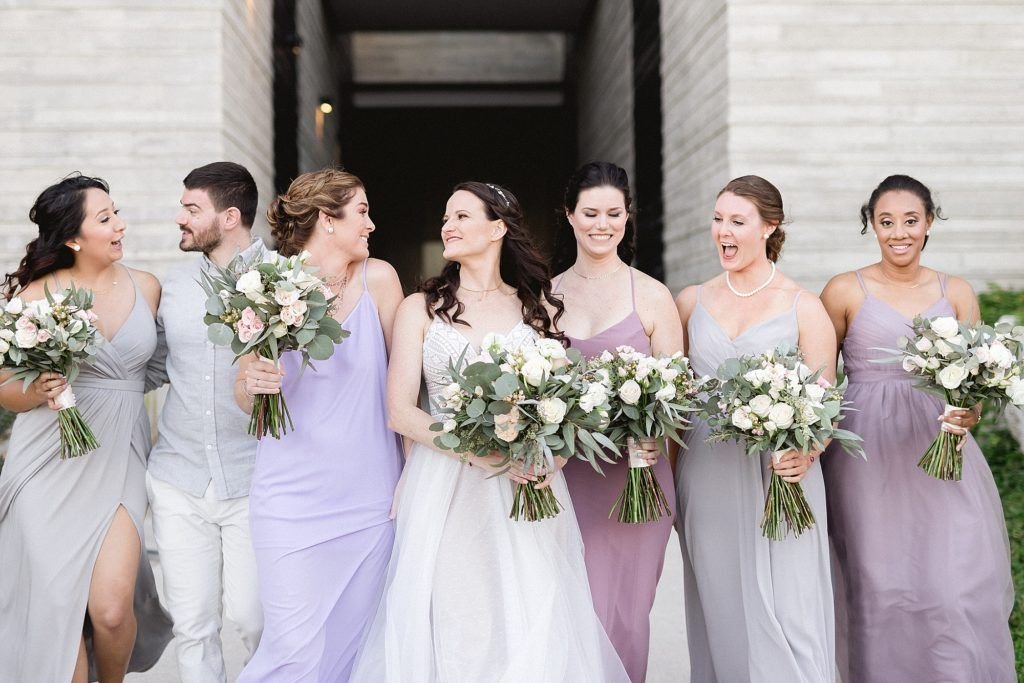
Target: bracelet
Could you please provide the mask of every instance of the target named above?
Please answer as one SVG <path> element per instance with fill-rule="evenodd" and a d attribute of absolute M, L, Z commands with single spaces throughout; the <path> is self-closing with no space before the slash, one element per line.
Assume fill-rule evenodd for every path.
<path fill-rule="evenodd" d="M 243 394 L 251 400 L 255 398 L 255 395 L 250 393 L 247 388 L 245 378 L 240 379 L 236 380 L 236 384 L 241 382 L 243 389 Z"/>

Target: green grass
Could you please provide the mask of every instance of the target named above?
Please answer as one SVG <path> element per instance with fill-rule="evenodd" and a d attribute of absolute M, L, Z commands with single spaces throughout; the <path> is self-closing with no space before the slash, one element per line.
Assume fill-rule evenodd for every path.
<path fill-rule="evenodd" d="M 990 465 L 1001 496 L 1011 548 L 1011 565 L 1016 593 L 1015 605 L 1009 621 L 1015 647 L 1018 678 L 1024 681 L 1024 459 L 1020 448 L 1010 433 L 1000 425 L 996 411 L 988 410 L 976 432 L 977 440 Z M 1015 315 L 1019 324 L 1024 324 L 1024 291 L 1004 289 L 993 285 L 989 290 L 979 296 L 982 320 L 993 324 L 1003 315 Z"/>

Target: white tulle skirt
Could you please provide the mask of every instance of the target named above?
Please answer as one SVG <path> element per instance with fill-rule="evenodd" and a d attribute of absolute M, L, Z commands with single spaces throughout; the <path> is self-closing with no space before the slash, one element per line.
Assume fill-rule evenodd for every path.
<path fill-rule="evenodd" d="M 504 477 L 487 478 L 482 468 L 462 466 L 457 460 L 417 443 L 408 459 L 397 510 L 397 533 L 384 594 L 353 673 L 352 681 L 507 682 L 628 681 L 627 675 L 595 613 L 588 584 L 581 537 L 563 477 L 559 472 L 552 488 L 564 509 L 557 517 L 539 522 L 510 521 L 512 483 Z"/>

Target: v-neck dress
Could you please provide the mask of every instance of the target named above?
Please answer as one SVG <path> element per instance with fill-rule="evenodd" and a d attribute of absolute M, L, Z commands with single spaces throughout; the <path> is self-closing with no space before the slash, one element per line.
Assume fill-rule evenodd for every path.
<path fill-rule="evenodd" d="M 145 485 L 146 461 L 150 446 L 150 422 L 142 400 L 147 363 L 156 348 L 156 325 L 141 290 L 134 283 L 135 303 L 123 325 L 82 370 L 72 385 L 79 410 L 100 444 L 97 450 L 76 458 L 61 460 L 57 412 L 44 405 L 18 415 L 14 424 L 6 460 L 0 476 L 0 672 L 0 681 L 70 681 L 74 670 L 84 623 L 92 572 L 102 544 L 119 505 L 125 508 L 135 525 L 142 547 L 134 597 L 134 612 L 139 627 L 128 671 L 145 671 L 156 663 L 172 636 L 170 619 L 160 606 L 149 561 L 145 556 L 143 522 L 148 502 Z M 86 638 L 91 661 L 91 641 Z"/>
<path fill-rule="evenodd" d="M 913 387 L 912 378 L 900 365 L 874 362 L 889 355 L 899 336 L 910 334 L 910 319 L 867 291 L 859 272 L 855 273 L 866 296 L 843 342 L 844 367 L 849 378 L 847 396 L 854 409 L 842 425 L 863 437 L 867 460 L 851 458 L 831 447 L 822 458 L 829 508 L 829 525 L 835 560 L 837 629 L 842 679 L 869 683 L 895 681 L 954 681 L 971 683 L 1015 681 L 1013 646 L 1007 622 L 1014 602 L 1007 534 L 999 496 L 990 468 L 972 435 L 966 438 L 962 481 L 941 481 L 926 474 L 916 465 L 938 434 L 942 400 Z M 956 316 L 946 296 L 946 277 L 939 276 L 943 296 L 921 314 L 925 316 Z"/>
<path fill-rule="evenodd" d="M 698 418 L 685 438 L 689 448 L 681 451 L 677 468 L 678 520 L 684 563 L 686 621 L 693 683 L 731 683 L 738 680 L 759 683 L 821 683 L 835 681 L 833 596 L 830 574 L 825 495 L 821 468 L 814 464 L 800 484 L 817 521 L 813 528 L 799 536 L 773 542 L 762 535 L 760 524 L 770 475 L 770 451 L 753 458 L 736 441 L 705 443 L 710 427 Z M 798 344 L 797 305 L 730 338 L 700 301 L 698 289 L 698 301 L 688 322 L 689 358 L 697 375 L 713 375 L 726 359 L 768 351 L 780 345 Z"/>

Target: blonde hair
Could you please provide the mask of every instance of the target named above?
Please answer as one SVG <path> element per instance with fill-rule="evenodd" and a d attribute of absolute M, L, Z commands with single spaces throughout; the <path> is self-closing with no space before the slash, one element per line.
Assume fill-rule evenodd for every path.
<path fill-rule="evenodd" d="M 315 227 L 320 211 L 339 219 L 344 217 L 343 208 L 359 188 L 364 188 L 362 181 L 355 175 L 339 169 L 324 169 L 319 171 L 304 173 L 293 180 L 286 193 L 277 196 L 268 210 L 267 219 L 279 253 L 285 256 L 291 256 L 301 252 Z"/>

